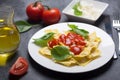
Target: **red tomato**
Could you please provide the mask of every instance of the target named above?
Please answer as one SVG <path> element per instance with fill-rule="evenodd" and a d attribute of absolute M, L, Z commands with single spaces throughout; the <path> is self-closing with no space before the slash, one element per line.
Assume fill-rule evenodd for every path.
<path fill-rule="evenodd" d="M 75 45 L 70 47 L 70 51 L 74 53 L 76 55 L 80 54 L 81 50 L 82 51 L 81 47 Z"/>
<path fill-rule="evenodd" d="M 59 41 L 63 43 L 64 45 L 66 41 L 65 38 L 66 40 L 66 35 L 65 34 L 61 34 L 59 37 Z"/>
<path fill-rule="evenodd" d="M 27 72 L 28 68 L 28 63 L 26 59 L 22 57 L 19 57 L 16 61 L 12 66 L 10 69 L 9 73 L 13 75 L 18 75 L 16 76 L 22 75 Z"/>
<path fill-rule="evenodd" d="M 71 39 L 76 39 L 74 38 L 78 35 L 75 33 L 71 33 L 73 32 L 69 33 L 68 32 L 67 37 L 69 37 Z"/>
<path fill-rule="evenodd" d="M 61 18 L 61 14 L 59 10 L 60 9 L 54 8 L 50 8 L 52 9 L 48 9 L 44 10 L 42 17 L 43 22 L 48 25 L 53 24 L 59 22 L 60 18 Z"/>
<path fill-rule="evenodd" d="M 28 16 L 30 20 L 35 21 L 40 21 L 42 18 L 42 14 L 44 10 L 44 6 L 39 2 L 34 2 L 36 3 L 32 3 L 27 6 L 26 10 L 27 16 Z"/>
<path fill-rule="evenodd" d="M 77 38 L 80 38 L 78 39 L 84 41 L 85 40 L 83 36 L 82 38 L 82 36 L 77 34 Z"/>
<path fill-rule="evenodd" d="M 86 42 L 80 38 L 78 37 L 74 39 L 75 44 L 85 46 L 86 44 Z"/>
<path fill-rule="evenodd" d="M 65 41 L 65 45 L 70 46 L 72 44 L 72 40 L 70 38 L 66 38 Z"/>
<path fill-rule="evenodd" d="M 48 45 L 50 48 L 54 48 L 52 47 L 58 45 L 59 41 L 56 39 L 52 39 L 54 40 L 50 40 L 48 43 Z"/>

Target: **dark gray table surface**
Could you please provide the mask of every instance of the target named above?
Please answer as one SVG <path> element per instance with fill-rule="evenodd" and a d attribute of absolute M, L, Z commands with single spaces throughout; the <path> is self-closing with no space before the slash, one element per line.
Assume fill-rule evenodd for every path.
<path fill-rule="evenodd" d="M 117 60 L 112 59 L 105 65 L 100 68 L 93 71 L 88 72 L 84 73 L 70 74 L 62 73 L 53 71 L 45 68 L 36 63 L 29 55 L 27 47 L 28 47 L 28 42 L 30 38 L 31 38 L 34 33 L 43 28 L 47 26 L 40 23 L 38 24 L 40 25 L 33 26 L 29 31 L 22 33 L 21 34 L 21 42 L 18 50 L 15 56 L 10 60 L 8 62 L 6 66 L 0 67 L 0 80 L 120 80 L 120 58 L 119 56 Z M 14 8 L 15 12 L 14 21 L 21 20 L 27 20 L 27 16 L 25 11 L 26 7 L 29 3 L 36 1 L 34 0 L 0 0 L 0 5 L 10 5 Z M 120 12 L 120 4 L 119 6 L 120 0 L 98 0 L 101 1 L 109 3 L 109 6 L 103 14 L 97 21 L 94 25 L 100 28 L 103 28 L 104 30 L 104 20 L 107 19 L 113 20 L 112 19 L 112 15 L 115 13 Z M 14 78 L 10 76 L 8 72 L 10 68 L 15 61 L 19 56 L 25 57 L 27 59 L 29 63 L 29 67 L 28 72 L 24 75 L 20 77 L 14 77 Z M 42 3 L 49 6 L 53 7 L 57 7 L 58 8 L 62 11 L 72 0 L 42 0 Z M 68 18 L 63 14 L 62 14 L 60 22 L 68 22 L 72 20 L 68 20 Z M 113 30 L 113 31 L 117 39 L 116 31 L 117 30 Z"/>

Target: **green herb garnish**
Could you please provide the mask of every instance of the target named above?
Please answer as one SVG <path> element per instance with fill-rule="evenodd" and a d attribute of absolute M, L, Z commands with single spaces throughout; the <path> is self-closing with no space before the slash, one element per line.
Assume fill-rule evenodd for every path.
<path fill-rule="evenodd" d="M 79 2 L 75 4 L 72 9 L 74 10 L 74 14 L 77 16 L 81 16 L 82 14 L 82 10 L 81 12 L 78 8 L 80 7 L 80 3 Z"/>
<path fill-rule="evenodd" d="M 18 29 L 19 32 L 24 32 L 28 30 L 33 26 L 26 21 L 21 21 L 23 20 L 19 21 L 16 21 L 15 24 Z"/>
<path fill-rule="evenodd" d="M 79 29 L 78 26 L 77 26 L 73 24 L 68 24 L 68 25 L 72 30 L 70 31 L 72 31 L 85 37 L 87 37 L 89 33 L 89 32 L 83 29 Z"/>
<path fill-rule="evenodd" d="M 58 61 L 67 59 L 70 55 L 69 49 L 64 46 L 57 46 L 51 49 L 51 54 L 55 60 L 59 60 Z"/>
<path fill-rule="evenodd" d="M 52 32 L 48 33 L 47 33 L 43 36 L 37 39 L 34 39 L 34 43 L 37 45 L 42 47 L 47 46 L 47 42 L 53 38 L 54 33 Z"/>

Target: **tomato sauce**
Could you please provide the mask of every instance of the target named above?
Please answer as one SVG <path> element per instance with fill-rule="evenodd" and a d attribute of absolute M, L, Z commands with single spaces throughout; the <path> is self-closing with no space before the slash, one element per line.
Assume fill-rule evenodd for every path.
<path fill-rule="evenodd" d="M 85 47 L 86 43 L 84 37 L 80 35 L 73 32 L 69 32 L 67 35 L 63 34 L 60 35 L 58 39 L 53 39 L 48 42 L 48 46 L 51 48 L 52 48 L 57 45 L 64 44 L 66 46 L 68 46 L 70 51 L 74 53 L 74 55 L 76 55 L 80 54 L 84 47 Z"/>

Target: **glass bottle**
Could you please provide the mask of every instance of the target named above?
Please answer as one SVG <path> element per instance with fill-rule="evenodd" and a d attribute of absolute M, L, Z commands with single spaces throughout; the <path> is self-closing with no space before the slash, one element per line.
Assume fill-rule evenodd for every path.
<path fill-rule="evenodd" d="M 13 17 L 14 19 L 14 11 L 12 7 L 10 6 L 0 6 L 0 65 L 5 65 L 6 62 L 8 58 L 14 54 L 18 47 L 20 42 L 20 35 L 15 25 L 14 24 Z"/>

